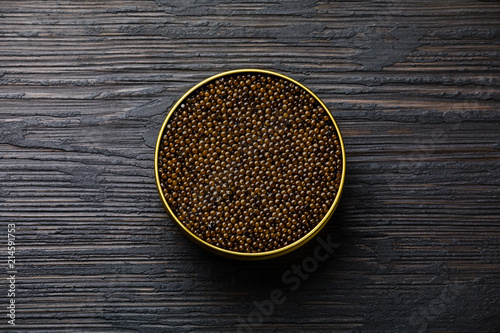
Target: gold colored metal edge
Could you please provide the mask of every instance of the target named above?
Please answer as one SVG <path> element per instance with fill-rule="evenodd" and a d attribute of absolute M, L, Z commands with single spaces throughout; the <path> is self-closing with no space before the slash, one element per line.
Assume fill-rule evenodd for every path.
<path fill-rule="evenodd" d="M 321 99 L 308 88 L 299 82 L 285 75 L 267 70 L 246 68 L 223 72 L 212 76 L 195 85 L 180 98 L 169 111 L 163 123 L 158 136 L 155 149 L 154 161 L 155 165 L 155 178 L 158 192 L 162 201 L 164 207 L 170 216 L 180 228 L 182 232 L 196 244 L 209 251 L 216 254 L 227 258 L 243 260 L 261 260 L 274 258 L 288 253 L 297 249 L 302 246 L 318 234 L 328 221 L 333 214 L 338 204 L 343 191 L 345 181 L 346 169 L 346 157 L 344 144 L 342 136 L 337 124 L 331 112 Z M 342 172 L 341 181 L 335 199 L 329 210 L 318 224 L 307 234 L 293 243 L 282 248 L 266 252 L 246 253 L 231 251 L 217 247 L 199 238 L 183 225 L 173 212 L 169 206 L 162 191 L 161 186 L 158 168 L 158 156 L 163 134 L 166 126 L 170 118 L 181 103 L 194 91 L 205 84 L 218 78 L 239 73 L 256 73 L 272 75 L 285 79 L 297 85 L 305 90 L 318 101 L 327 113 L 334 124 L 341 147 L 342 159 Z"/>

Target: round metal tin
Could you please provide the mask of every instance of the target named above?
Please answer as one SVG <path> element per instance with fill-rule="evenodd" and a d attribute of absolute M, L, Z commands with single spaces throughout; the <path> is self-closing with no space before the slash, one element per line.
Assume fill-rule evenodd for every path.
<path fill-rule="evenodd" d="M 289 77 L 282 74 L 266 70 L 254 69 L 239 69 L 221 73 L 210 77 L 197 84 L 187 92 L 176 102 L 167 115 L 160 130 L 156 144 L 154 160 L 155 166 L 155 176 L 157 188 L 162 202 L 165 209 L 172 219 L 186 236 L 199 246 L 211 252 L 224 257 L 243 260 L 257 260 L 268 259 L 280 256 L 290 252 L 300 247 L 316 236 L 326 224 L 335 210 L 339 202 L 345 182 L 346 167 L 345 150 L 343 140 L 339 128 L 327 106 L 309 89 L 299 82 Z M 285 79 L 297 85 L 309 93 L 324 109 L 331 119 L 335 127 L 341 148 L 342 158 L 342 172 L 341 179 L 338 191 L 333 203 L 323 218 L 311 231 L 301 238 L 293 243 L 281 248 L 272 251 L 252 253 L 247 253 L 232 251 L 217 247 L 199 238 L 181 223 L 167 202 L 163 194 L 160 181 L 158 163 L 159 148 L 161 144 L 161 140 L 167 123 L 178 107 L 190 94 L 203 85 L 218 78 L 235 74 L 246 74 L 248 73 L 265 74 Z"/>

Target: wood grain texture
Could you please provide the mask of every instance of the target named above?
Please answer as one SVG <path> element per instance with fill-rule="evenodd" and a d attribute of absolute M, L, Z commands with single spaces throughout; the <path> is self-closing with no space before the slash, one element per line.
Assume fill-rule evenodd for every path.
<path fill-rule="evenodd" d="M 213 1 L 207 0 L 1 1 L 0 8 L 0 225 L 2 261 L 6 261 L 6 225 L 14 222 L 17 230 L 16 328 L 7 326 L 7 273 L 1 273 L 0 328 L 20 332 L 201 332 L 397 332 L 499 332 L 500 323 L 500 3 L 495 1 L 355 1 L 275 0 Z M 166 216 L 156 191 L 153 166 L 154 142 L 169 106 L 197 82 L 221 71 L 250 67 L 279 71 L 309 86 L 332 110 L 343 135 L 347 153 L 347 182 L 339 208 L 321 236 L 339 245 L 331 257 L 300 281 L 299 287 L 282 279 L 283 274 L 313 254 L 317 241 L 285 257 L 265 262 L 236 262 L 216 257 L 192 245 Z M 255 302 L 268 300 L 273 289 L 283 290 L 286 300 L 259 318 Z"/>

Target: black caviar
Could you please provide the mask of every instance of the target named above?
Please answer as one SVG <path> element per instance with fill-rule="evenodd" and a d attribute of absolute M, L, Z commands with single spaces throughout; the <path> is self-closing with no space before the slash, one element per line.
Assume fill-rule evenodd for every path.
<path fill-rule="evenodd" d="M 173 112 L 163 132 L 158 154 L 158 166 L 161 188 L 170 208 L 185 227 L 198 237 L 217 247 L 238 252 L 263 252 L 278 249 L 293 243 L 311 231 L 323 218 L 332 206 L 340 185 L 342 170 L 342 152 L 336 129 L 327 113 L 313 96 L 301 87 L 283 78 L 267 74 L 248 73 L 220 77 L 205 84 L 187 96 Z"/>

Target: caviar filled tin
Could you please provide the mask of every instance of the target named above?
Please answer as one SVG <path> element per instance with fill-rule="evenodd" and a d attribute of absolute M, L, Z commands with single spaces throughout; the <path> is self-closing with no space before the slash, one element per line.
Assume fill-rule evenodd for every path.
<path fill-rule="evenodd" d="M 240 69 L 215 75 L 197 84 L 178 100 L 167 115 L 159 134 L 155 151 L 155 178 L 160 197 L 167 212 L 182 231 L 194 242 L 207 250 L 226 257 L 251 260 L 273 258 L 297 249 L 316 235 L 325 225 L 338 205 L 345 179 L 345 152 L 341 134 L 331 113 L 323 102 L 304 85 L 284 75 L 266 70 Z"/>

